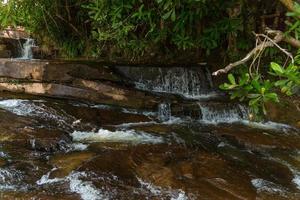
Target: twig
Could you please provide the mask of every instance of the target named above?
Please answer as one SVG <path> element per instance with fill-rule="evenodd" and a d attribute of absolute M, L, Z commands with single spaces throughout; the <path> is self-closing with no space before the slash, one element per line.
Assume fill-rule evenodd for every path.
<path fill-rule="evenodd" d="M 216 71 L 211 75 L 216 76 L 223 73 L 227 73 L 235 67 L 245 63 L 249 61 L 256 53 L 265 49 L 265 48 L 274 46 L 272 42 L 268 41 L 269 42 L 262 43 L 257 46 L 253 49 L 242 59 L 233 63 L 231 63 L 224 68 Z"/>
<path fill-rule="evenodd" d="M 282 48 L 273 40 L 268 36 L 264 34 L 257 34 L 258 37 L 262 37 L 266 38 L 266 39 L 274 44 L 274 46 L 275 46 L 289 57 L 292 61 L 292 63 L 294 63 L 294 59 L 291 53 L 286 50 Z"/>
<path fill-rule="evenodd" d="M 247 62 L 259 52 L 261 52 L 267 48 L 276 46 L 278 48 L 289 57 L 292 61 L 294 64 L 294 59 L 291 53 L 290 53 L 286 50 L 281 47 L 277 44 L 283 41 L 297 48 L 300 48 L 300 41 L 294 38 L 285 36 L 284 33 L 278 30 L 274 30 L 267 28 L 266 29 L 266 34 L 255 34 L 260 41 L 259 37 L 263 37 L 268 40 L 257 45 L 257 43 L 256 42 L 256 47 L 253 49 L 242 59 L 233 63 L 231 63 L 224 68 L 216 71 L 211 75 L 215 76 L 219 75 L 223 73 L 227 73 L 234 68 Z M 274 35 L 273 39 L 272 39 L 267 35 Z"/>

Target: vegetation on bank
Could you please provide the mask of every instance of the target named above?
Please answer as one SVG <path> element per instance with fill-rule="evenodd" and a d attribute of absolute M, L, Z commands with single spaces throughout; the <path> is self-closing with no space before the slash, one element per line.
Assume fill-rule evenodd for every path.
<path fill-rule="evenodd" d="M 226 42 L 226 38 L 231 34 L 238 36 L 242 34 L 243 17 L 237 16 L 228 16 L 228 9 L 234 7 L 236 0 L 230 0 L 226 1 L 220 0 L 209 1 L 205 0 L 152 0 L 148 1 L 142 0 L 119 0 L 115 1 L 107 0 L 44 0 L 40 1 L 22 0 L 9 0 L 7 4 L 1 6 L 0 23 L 2 27 L 21 25 L 41 40 L 49 40 L 59 47 L 64 51 L 67 56 L 78 56 L 83 54 L 96 57 L 106 53 L 118 53 L 125 54 L 133 58 L 142 57 L 145 53 L 158 52 L 164 54 L 172 54 L 172 52 L 179 50 L 189 50 L 204 49 L 208 54 L 212 50 L 222 45 Z"/>
<path fill-rule="evenodd" d="M 197 52 L 203 57 L 211 55 L 223 58 L 224 62 L 233 62 L 214 74 L 228 73 L 229 83 L 221 84 L 221 89 L 228 91 L 232 98 L 248 102 L 253 112 L 258 115 L 266 114 L 265 103 L 270 101 L 279 102 L 278 93 L 282 92 L 286 95 L 292 95 L 298 91 L 300 78 L 299 67 L 300 62 L 298 53 L 300 32 L 300 6 L 293 0 L 267 0 L 254 2 L 250 0 L 153 0 L 149 1 L 141 0 L 43 0 L 39 1 L 25 0 L 9 0 L 7 4 L 0 4 L 0 27 L 22 26 L 43 44 L 58 47 L 64 56 L 75 57 L 83 55 L 93 57 L 119 55 L 131 59 L 142 59 L 147 55 L 171 55 L 175 57 L 182 52 Z"/>

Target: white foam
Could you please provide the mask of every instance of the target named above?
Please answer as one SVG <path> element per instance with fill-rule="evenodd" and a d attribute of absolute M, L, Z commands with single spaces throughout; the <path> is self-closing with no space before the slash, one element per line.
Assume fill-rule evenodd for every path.
<path fill-rule="evenodd" d="M 9 157 L 8 154 L 7 154 L 4 152 L 0 151 L 0 158 L 8 158 Z"/>
<path fill-rule="evenodd" d="M 296 175 L 295 175 L 292 181 L 293 181 L 293 182 L 300 191 L 300 175 L 298 174 Z"/>
<path fill-rule="evenodd" d="M 88 145 L 87 144 L 77 143 L 73 143 L 72 146 L 72 150 L 75 151 L 83 151 L 87 149 L 88 147 Z"/>
<path fill-rule="evenodd" d="M 108 105 L 96 104 L 98 105 L 93 105 L 89 107 L 94 108 L 105 110 L 113 109 L 112 108 L 112 107 Z"/>
<path fill-rule="evenodd" d="M 22 190 L 23 191 L 27 189 L 27 185 L 25 185 L 22 183 L 23 179 L 23 175 L 20 171 L 12 169 L 6 169 L 0 168 L 0 190 L 14 190 L 12 191 L 20 190 L 18 191 Z"/>
<path fill-rule="evenodd" d="M 189 199 L 184 191 L 180 190 L 179 189 L 179 193 L 170 198 L 172 199 L 170 200 L 188 200 Z"/>
<path fill-rule="evenodd" d="M 137 132 L 133 130 L 123 130 L 111 131 L 103 129 L 99 129 L 99 131 L 97 132 L 88 132 L 76 131 L 71 134 L 71 137 L 72 135 L 74 141 L 96 142 L 118 142 L 139 143 L 150 143 L 154 144 L 163 142 L 163 140 L 161 137 L 155 136 L 142 132 Z"/>
<path fill-rule="evenodd" d="M 288 132 L 290 130 L 294 129 L 294 128 L 286 124 L 279 123 L 270 121 L 264 122 L 256 122 L 245 120 L 243 120 L 239 122 L 250 127 L 255 128 L 261 129 L 264 130 L 279 130 L 284 132 Z"/>
<path fill-rule="evenodd" d="M 263 179 L 259 179 L 259 178 L 257 179 L 252 179 L 251 181 L 252 185 L 256 188 L 258 192 L 262 192 L 277 193 L 284 193 L 284 190 L 282 188 L 275 184 L 269 181 Z"/>
<path fill-rule="evenodd" d="M 153 195 L 157 197 L 161 197 L 166 196 L 172 200 L 187 200 L 189 199 L 187 195 L 183 190 L 179 189 L 166 189 L 156 186 L 153 184 L 145 181 L 140 178 L 137 177 L 138 180 L 140 184 L 142 189 L 146 189 L 148 191 Z"/>
<path fill-rule="evenodd" d="M 9 100 L 4 100 L 0 101 L 0 108 L 4 109 L 13 113 L 20 116 L 28 116 L 37 117 L 48 120 L 54 121 L 60 126 L 58 127 L 68 128 L 72 128 L 72 122 L 77 121 L 74 117 L 69 115 L 62 110 L 58 112 L 58 111 L 54 109 L 43 104 L 44 101 L 34 100 L 33 101 L 18 99 L 7 99 Z"/>
<path fill-rule="evenodd" d="M 1 100 L 0 103 L 0 108 L 11 111 L 12 112 L 18 115 L 25 115 L 30 112 L 28 109 L 28 111 L 21 109 L 14 109 L 24 104 L 24 102 L 28 102 L 28 100 L 14 99 L 9 99 L 7 100 Z"/>
<path fill-rule="evenodd" d="M 109 199 L 107 194 L 106 194 L 102 191 L 94 186 L 91 182 L 87 181 L 83 181 L 79 179 L 87 177 L 87 174 L 84 172 L 72 172 L 67 176 L 63 178 L 56 178 L 50 179 L 49 177 L 51 173 L 52 172 L 56 170 L 58 168 L 53 168 L 51 171 L 41 177 L 42 178 L 35 183 L 38 185 L 50 184 L 64 182 L 69 182 L 69 185 L 70 191 L 79 194 L 83 200 L 104 200 Z"/>
<path fill-rule="evenodd" d="M 51 173 L 52 172 L 56 170 L 57 170 L 57 168 L 53 168 L 51 171 L 41 177 L 36 183 L 38 185 L 50 184 L 60 182 L 66 180 L 63 178 L 55 178 L 51 179 L 49 178 Z"/>
<path fill-rule="evenodd" d="M 115 126 L 115 127 L 122 128 L 126 128 L 138 126 L 147 125 L 157 124 L 157 122 L 151 121 L 147 122 L 140 122 L 124 123 L 120 124 Z"/>
<path fill-rule="evenodd" d="M 83 200 L 107 200 L 109 199 L 107 194 L 104 194 L 104 192 L 95 187 L 91 182 L 85 181 L 80 180 L 81 177 L 85 177 L 87 176 L 85 172 L 77 172 L 69 175 L 67 179 L 68 179 L 70 186 L 71 193 L 72 192 L 79 194 Z"/>
<path fill-rule="evenodd" d="M 197 95 L 195 95 L 183 94 L 183 96 L 189 99 L 200 100 L 206 100 L 215 98 L 219 98 L 220 96 L 220 94 L 216 92 L 212 91 L 212 92 L 205 93 Z"/>
<path fill-rule="evenodd" d="M 139 111 L 132 109 L 130 109 L 122 108 L 122 112 L 124 113 L 133 114 L 139 114 L 147 116 L 156 116 L 156 113 L 155 112 L 147 111 Z"/>
<path fill-rule="evenodd" d="M 185 121 L 183 118 L 171 116 L 172 117 L 168 120 L 161 123 L 164 124 L 169 125 L 174 124 L 178 124 L 186 122 Z"/>

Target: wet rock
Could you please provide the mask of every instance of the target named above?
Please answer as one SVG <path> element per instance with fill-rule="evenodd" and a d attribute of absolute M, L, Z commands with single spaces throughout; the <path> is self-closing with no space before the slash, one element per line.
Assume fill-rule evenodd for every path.
<path fill-rule="evenodd" d="M 64 106 L 64 109 L 73 116 L 80 120 L 81 124 L 89 123 L 94 124 L 98 126 L 107 126 L 124 124 L 128 123 L 132 123 L 147 122 L 151 120 L 150 118 L 144 115 L 138 114 L 134 114 L 121 112 L 121 110 L 112 108 L 105 108 L 105 105 L 103 109 L 102 110 L 100 105 L 99 108 L 85 107 L 76 107 L 72 106 L 68 107 Z"/>
<path fill-rule="evenodd" d="M 0 158 L 0 168 L 6 165 L 7 164 L 7 160 L 4 158 Z"/>
<path fill-rule="evenodd" d="M 59 178 L 63 178 L 69 175 L 71 172 L 76 170 L 81 167 L 81 165 L 85 162 L 87 162 L 95 156 L 96 155 L 90 152 L 74 152 L 72 153 L 64 154 L 60 154 L 55 156 L 50 159 L 50 163 L 56 168 L 58 168 L 56 170 L 52 172 L 50 178 L 54 178 L 52 177 Z"/>
<path fill-rule="evenodd" d="M 122 106 L 132 108 L 143 109 L 141 108 L 155 109 L 158 103 L 156 99 L 152 97 L 139 92 L 120 89 L 116 88 L 112 86 L 100 83 L 100 87 L 103 87 L 103 91 L 98 89 L 94 90 L 90 88 L 82 88 L 74 87 L 66 85 L 50 83 L 19 83 L 14 82 L 10 83 L 0 83 L 0 91 L 7 91 L 19 93 L 23 93 L 35 95 L 48 96 L 52 97 L 80 99 L 94 102 L 99 103 Z"/>
<path fill-rule="evenodd" d="M 67 133 L 60 131 L 52 131 L 45 129 L 39 129 L 34 131 L 30 133 L 25 134 L 29 137 L 27 140 L 27 147 L 33 150 L 47 152 L 51 152 L 64 151 L 69 149 L 68 144 L 71 144 L 71 138 Z"/>
<path fill-rule="evenodd" d="M 283 123 L 290 124 L 299 128 L 300 128 L 299 120 L 300 118 L 300 97 L 296 96 L 292 96 L 294 97 L 282 97 L 281 96 L 280 103 L 268 103 L 266 106 L 268 114 L 269 119 L 273 121 L 277 121 Z"/>
<path fill-rule="evenodd" d="M 45 200 L 58 200 L 56 199 L 63 200 L 79 200 L 81 199 L 79 195 L 73 194 L 66 194 L 68 193 L 62 194 L 55 194 L 54 190 L 52 193 L 53 193 L 52 195 L 50 191 L 49 194 L 42 194 L 46 192 L 40 191 L 40 193 L 29 191 L 25 192 L 1 192 L 0 195 L 1 200 L 11 200 L 13 199 L 18 200 L 30 200 L 34 199 Z"/>
<path fill-rule="evenodd" d="M 235 125 L 234 127 L 237 129 L 233 129 L 233 126 L 230 125 L 228 126 L 224 125 L 215 129 L 214 133 L 225 138 L 232 138 L 235 142 L 247 147 L 250 149 L 268 148 L 270 149 L 274 148 L 287 149 L 300 149 L 300 144 L 299 135 L 294 133 L 284 133 L 278 132 L 274 133 L 274 131 L 267 131 L 259 130 L 247 127 L 243 127 L 240 125 Z"/>
<path fill-rule="evenodd" d="M 144 125 L 136 126 L 133 128 L 138 131 L 149 132 L 147 133 L 163 134 L 163 135 L 168 134 L 169 134 L 171 130 L 172 132 L 172 127 L 169 125 L 156 124 L 152 124 L 148 125 Z"/>
<path fill-rule="evenodd" d="M 78 79 L 73 82 L 73 84 L 78 87 L 86 88 L 92 91 L 97 92 L 97 94 L 100 94 L 103 99 L 108 99 L 106 104 L 114 104 L 122 106 L 121 103 L 119 104 L 116 102 L 123 102 L 123 105 L 128 107 L 135 108 L 148 108 L 157 109 L 158 103 L 160 99 L 158 97 L 148 94 L 147 93 L 132 89 L 126 89 L 126 88 L 111 84 L 106 84 L 102 82 L 90 81 L 88 80 Z"/>
<path fill-rule="evenodd" d="M 133 170 L 130 164 L 130 158 L 127 151 L 109 150 L 105 150 L 101 152 L 97 152 L 97 156 L 87 162 L 84 163 L 79 169 L 79 171 L 92 171 L 98 175 L 100 177 L 110 174 L 116 176 L 122 184 L 127 185 L 133 186 L 137 186 L 140 184 L 139 183 Z"/>
<path fill-rule="evenodd" d="M 0 76 L 5 77 L 17 79 L 25 79 L 33 81 L 54 82 L 69 82 L 77 78 L 84 78 L 90 80 L 98 80 L 117 81 L 121 80 L 106 67 L 101 66 L 97 67 L 91 67 L 87 65 L 82 64 L 78 64 L 70 62 L 38 61 L 29 61 L 0 59 Z"/>
<path fill-rule="evenodd" d="M 189 117 L 193 119 L 200 119 L 201 115 L 201 110 L 200 112 L 199 106 L 197 102 L 192 102 L 188 103 L 184 102 L 179 102 L 177 103 L 172 103 L 171 107 L 172 115 L 175 116 L 184 116 Z"/>
<path fill-rule="evenodd" d="M 229 166 L 226 160 L 212 153 L 201 152 L 193 153 L 186 149 L 172 146 L 164 147 L 160 146 L 160 148 L 152 148 L 136 149 L 133 154 L 132 160 L 135 171 L 141 179 L 160 187 L 164 188 L 168 187 L 177 188 L 181 188 L 189 194 L 194 194 L 196 198 L 213 199 L 255 199 L 256 194 L 251 185 L 249 176 L 240 169 Z"/>
<path fill-rule="evenodd" d="M 0 50 L 0 58 L 10 58 L 11 54 L 12 53 L 8 50 Z"/>

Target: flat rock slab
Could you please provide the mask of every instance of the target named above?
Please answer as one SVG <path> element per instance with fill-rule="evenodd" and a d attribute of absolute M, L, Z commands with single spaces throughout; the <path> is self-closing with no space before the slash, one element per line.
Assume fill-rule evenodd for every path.
<path fill-rule="evenodd" d="M 108 67 L 102 66 L 97 67 L 92 67 L 88 65 L 64 61 L 49 61 L 29 60 L 7 59 L 0 59 L 0 77 L 6 77 L 18 79 L 23 79 L 40 82 L 69 82 L 76 78 L 81 78 L 91 80 L 98 80 L 117 81 L 121 81 Z"/>
<path fill-rule="evenodd" d="M 108 67 L 102 65 L 98 66 L 94 66 L 68 61 L 52 61 L 5 59 L 0 59 L 0 91 L 5 91 L 28 94 L 54 97 L 65 98 L 70 98 L 89 101 L 106 104 L 132 108 L 145 109 L 157 109 L 158 98 L 145 92 L 138 91 L 133 88 L 126 87 L 122 78 Z"/>
<path fill-rule="evenodd" d="M 89 81 L 90 86 L 84 87 L 76 87 L 67 85 L 52 83 L 20 83 L 4 82 L 0 83 L 0 91 L 5 91 L 28 94 L 46 96 L 64 98 L 78 99 L 90 101 L 98 103 L 134 108 L 142 109 L 144 108 L 153 109 L 157 108 L 158 102 L 156 98 L 152 96 L 148 96 L 144 93 L 133 90 L 128 90 L 111 86 L 107 84 Z M 86 81 L 81 80 L 77 81 L 85 83 Z"/>

